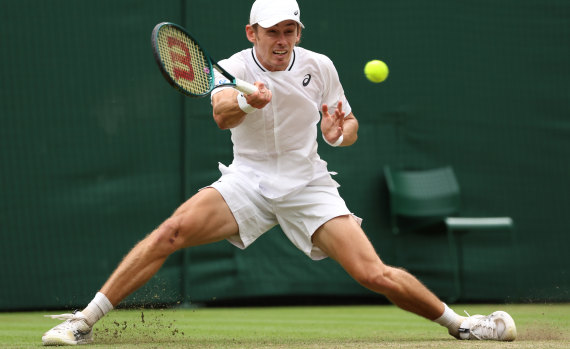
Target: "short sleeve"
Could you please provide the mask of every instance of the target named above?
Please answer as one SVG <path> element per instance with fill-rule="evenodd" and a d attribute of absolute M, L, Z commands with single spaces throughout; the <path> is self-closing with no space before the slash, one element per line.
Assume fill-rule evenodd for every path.
<path fill-rule="evenodd" d="M 237 78 L 243 79 L 245 63 L 238 52 L 229 58 L 219 61 L 218 64 L 220 66 L 232 75 Z M 218 85 L 231 82 L 225 76 L 214 69 L 214 77 L 215 85 Z M 217 93 L 229 88 L 234 88 L 230 86 L 224 87 L 216 88 L 211 92 L 211 97 Z"/>
<path fill-rule="evenodd" d="M 339 79 L 338 73 L 332 61 L 327 56 L 322 56 L 322 60 L 323 78 L 325 82 L 325 86 L 322 99 L 321 104 L 327 104 L 329 108 L 329 112 L 333 114 L 336 109 L 338 101 L 342 101 L 342 108 L 346 115 L 350 114 L 352 110 Z"/>

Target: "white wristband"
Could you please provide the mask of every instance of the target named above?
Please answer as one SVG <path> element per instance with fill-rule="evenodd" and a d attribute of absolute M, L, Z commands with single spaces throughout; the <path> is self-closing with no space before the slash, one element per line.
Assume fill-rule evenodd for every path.
<path fill-rule="evenodd" d="M 338 147 L 343 141 L 343 136 L 341 133 L 341 135 L 334 143 L 330 143 L 324 136 L 324 134 L 323 133 L 323 138 L 327 144 L 328 144 L 333 147 Z"/>
<path fill-rule="evenodd" d="M 248 114 L 253 112 L 257 110 L 258 109 L 254 107 L 249 104 L 248 103 L 243 93 L 238 93 L 237 98 L 238 104 L 241 110 Z"/>

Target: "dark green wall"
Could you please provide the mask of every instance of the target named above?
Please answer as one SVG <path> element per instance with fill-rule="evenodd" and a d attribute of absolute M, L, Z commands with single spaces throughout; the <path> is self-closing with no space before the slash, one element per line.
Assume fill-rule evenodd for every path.
<path fill-rule="evenodd" d="M 457 1 L 337 1 L 322 3 L 301 0 L 304 47 L 327 54 L 335 63 L 360 126 L 360 140 L 350 149 L 334 149 L 322 144 L 320 153 L 343 186 L 339 189 L 353 211 L 365 219 L 363 226 L 385 262 L 405 266 L 445 299 L 453 293 L 444 235 L 394 237 L 389 230 L 386 190 L 381 168 L 386 164 L 420 166 L 453 165 L 461 182 L 465 215 L 508 215 L 514 218 L 520 247 L 515 250 L 501 234 L 468 234 L 462 237 L 465 271 L 463 301 L 570 301 L 569 261 L 565 256 L 569 238 L 570 187 L 567 178 L 570 168 L 570 3 L 561 0 Z M 211 1 L 144 1 L 0 0 L 0 310 L 82 306 L 90 300 L 128 249 L 165 219 L 183 200 L 218 178 L 217 162 L 231 162 L 229 131 L 219 131 L 212 120 L 209 101 L 184 98 L 164 82 L 153 60 L 149 34 L 156 23 L 167 20 L 185 25 L 219 60 L 248 45 L 243 30 L 249 14 L 249 1 L 218 1 L 214 10 Z M 367 297 L 372 294 L 353 283 L 333 261 L 312 262 L 288 242 L 276 228 L 243 252 L 224 242 L 180 252 L 170 257 L 156 277 L 124 304 L 194 302 L 274 295 L 341 295 Z M 365 61 L 376 58 L 387 62 L 391 70 L 388 81 L 374 86 L 361 74 Z"/>

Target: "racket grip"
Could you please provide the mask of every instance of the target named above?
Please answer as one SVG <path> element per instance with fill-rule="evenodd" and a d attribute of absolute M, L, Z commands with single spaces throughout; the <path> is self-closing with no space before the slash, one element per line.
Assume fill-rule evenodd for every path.
<path fill-rule="evenodd" d="M 248 95 L 254 93 L 258 90 L 256 86 L 252 84 L 242 80 L 236 78 L 235 81 L 236 85 L 236 89 Z"/>

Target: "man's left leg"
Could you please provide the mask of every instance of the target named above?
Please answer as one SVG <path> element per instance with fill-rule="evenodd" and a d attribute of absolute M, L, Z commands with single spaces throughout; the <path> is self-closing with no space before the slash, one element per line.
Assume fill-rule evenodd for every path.
<path fill-rule="evenodd" d="M 350 216 L 339 216 L 325 223 L 313 234 L 313 243 L 341 265 L 355 280 L 365 287 L 373 291 L 384 295 L 393 303 L 401 308 L 438 323 L 448 328 L 450 334 L 459 339 L 461 323 L 465 323 L 470 327 L 462 330 L 468 332 L 472 327 L 472 332 L 486 332 L 479 337 L 468 335 L 470 339 L 485 339 L 514 340 L 516 333 L 516 329 L 510 316 L 490 319 L 494 313 L 477 321 L 466 321 L 466 318 L 458 315 L 449 308 L 434 294 L 415 277 L 403 269 L 385 265 L 381 260 L 363 231 L 356 221 Z M 504 333 L 497 333 L 497 327 L 502 327 Z M 500 326 L 496 325 L 497 321 L 501 322 Z M 480 326 L 485 328 L 480 330 Z"/>
<path fill-rule="evenodd" d="M 434 320 L 443 314 L 445 305 L 438 298 L 414 277 L 404 270 L 385 265 L 381 260 L 368 239 L 355 220 L 349 216 L 342 216 L 329 221 L 319 228 L 313 236 L 313 243 L 326 253 L 330 257 L 337 261 L 354 279 L 365 287 L 373 291 L 384 295 L 393 303 L 403 309 L 424 317 L 430 320 Z"/>

